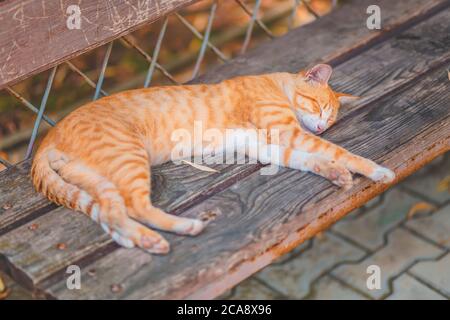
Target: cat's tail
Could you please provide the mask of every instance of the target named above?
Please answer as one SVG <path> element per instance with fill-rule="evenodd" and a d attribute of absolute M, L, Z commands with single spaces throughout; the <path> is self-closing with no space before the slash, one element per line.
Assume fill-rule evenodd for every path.
<path fill-rule="evenodd" d="M 71 209 L 83 212 L 99 223 L 104 230 L 120 245 L 129 248 L 138 245 L 145 248 L 154 245 L 151 252 L 158 253 L 167 252 L 169 247 L 167 241 L 151 230 L 144 228 L 126 215 L 127 210 L 123 199 L 115 185 L 107 179 L 79 161 L 71 159 L 65 154 L 53 146 L 45 146 L 37 152 L 32 165 L 31 174 L 34 186 L 52 201 Z"/>
<path fill-rule="evenodd" d="M 52 146 L 48 146 L 38 150 L 32 164 L 31 173 L 33 183 L 37 191 L 43 193 L 47 198 L 56 203 L 73 210 L 80 211 L 88 215 L 95 221 L 101 224 L 102 228 L 109 234 L 111 230 L 108 226 L 108 221 L 101 221 L 105 220 L 101 214 L 110 211 L 120 216 L 125 214 L 126 210 L 123 199 L 120 195 L 115 185 L 91 169 L 76 161 L 72 160 L 64 153 Z"/>
<path fill-rule="evenodd" d="M 67 160 L 64 154 L 50 146 L 45 148 L 40 148 L 34 157 L 31 169 L 31 175 L 33 183 L 37 191 L 42 193 L 50 200 L 58 204 L 74 210 L 80 211 L 91 216 L 98 214 L 98 206 L 96 206 L 94 198 L 87 192 L 75 185 L 64 180 L 55 170 L 66 164 Z"/>

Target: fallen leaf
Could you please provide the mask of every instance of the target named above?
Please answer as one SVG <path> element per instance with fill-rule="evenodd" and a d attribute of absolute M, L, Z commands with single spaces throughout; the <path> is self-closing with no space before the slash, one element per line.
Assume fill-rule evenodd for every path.
<path fill-rule="evenodd" d="M 448 78 L 450 81 L 450 70 L 447 70 Z"/>
<path fill-rule="evenodd" d="M 407 219 L 410 219 L 415 215 L 420 212 L 436 211 L 437 207 L 427 202 L 419 202 L 415 204 L 409 209 L 409 210 L 407 214 Z"/>
<path fill-rule="evenodd" d="M 215 169 L 205 166 L 201 165 L 185 160 L 181 160 L 181 162 L 189 165 L 199 170 L 209 172 L 218 173 L 219 171 Z"/>
<path fill-rule="evenodd" d="M 0 292 L 1 292 L 5 291 L 6 287 L 0 274 Z"/>
<path fill-rule="evenodd" d="M 4 300 L 5 299 L 9 296 L 10 292 L 10 290 L 6 288 L 3 292 L 0 292 L 0 300 Z"/>
<path fill-rule="evenodd" d="M 438 192 L 450 191 L 450 175 L 446 177 L 439 182 L 436 189 L 437 189 Z"/>
<path fill-rule="evenodd" d="M 6 287 L 1 276 L 0 277 L 0 300 L 2 300 L 6 298 L 9 294 L 9 291 L 7 287 L 6 289 Z"/>

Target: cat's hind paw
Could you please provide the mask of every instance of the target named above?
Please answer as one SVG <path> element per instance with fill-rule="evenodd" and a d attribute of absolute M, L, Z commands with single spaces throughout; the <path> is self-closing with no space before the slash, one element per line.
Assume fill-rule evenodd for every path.
<path fill-rule="evenodd" d="M 369 177 L 370 178 L 374 181 L 379 182 L 385 183 L 389 183 L 393 182 L 396 176 L 394 172 L 391 170 L 387 168 L 380 166 L 378 166 Z"/>
<path fill-rule="evenodd" d="M 329 180 L 334 184 L 345 189 L 350 189 L 353 185 L 353 180 L 351 172 L 346 168 L 331 161 L 317 161 L 317 162 L 313 169 L 313 172 L 322 176 Z"/>
<path fill-rule="evenodd" d="M 170 243 L 158 233 L 128 218 L 124 218 L 115 223 L 113 229 L 106 222 L 101 222 L 100 224 L 103 230 L 110 235 L 115 242 L 121 246 L 127 248 L 139 247 L 148 252 L 154 254 L 167 254 L 170 250 Z"/>
<path fill-rule="evenodd" d="M 332 177 L 336 177 L 335 179 L 331 180 L 333 184 L 334 184 L 345 189 L 346 190 L 350 189 L 353 185 L 353 178 L 351 172 L 345 168 L 341 167 L 338 167 L 332 170 Z"/>
<path fill-rule="evenodd" d="M 160 236 L 161 237 L 145 236 L 145 235 L 141 237 L 140 242 L 140 246 L 145 250 L 150 253 L 155 254 L 167 254 L 170 250 L 170 244 L 165 239 Z"/>

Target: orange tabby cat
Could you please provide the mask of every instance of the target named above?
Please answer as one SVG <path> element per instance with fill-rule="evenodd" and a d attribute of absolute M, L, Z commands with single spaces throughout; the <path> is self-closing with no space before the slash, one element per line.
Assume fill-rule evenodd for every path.
<path fill-rule="evenodd" d="M 174 130 L 182 128 L 192 132 L 194 121 L 201 121 L 204 129 L 215 128 L 223 131 L 228 128 L 238 128 L 279 129 L 278 156 L 275 164 L 318 174 L 345 188 L 352 186 L 351 172 L 359 173 L 374 180 L 389 183 L 396 177 L 392 171 L 322 139 L 310 132 L 320 134 L 335 122 L 340 102 L 352 96 L 332 91 L 328 84 L 332 70 L 330 66 L 321 64 L 299 74 L 281 73 L 239 77 L 216 84 L 157 87 L 127 91 L 103 98 L 87 104 L 73 112 L 55 126 L 44 139 L 35 156 L 32 167 L 32 176 L 35 187 L 52 201 L 72 209 L 84 212 L 97 222 L 121 245 L 127 247 L 138 246 L 152 253 L 168 253 L 170 244 L 150 227 L 185 235 L 196 235 L 205 227 L 205 223 L 199 220 L 170 215 L 152 205 L 151 200 L 150 166 L 169 161 L 175 144 L 170 138 Z"/>

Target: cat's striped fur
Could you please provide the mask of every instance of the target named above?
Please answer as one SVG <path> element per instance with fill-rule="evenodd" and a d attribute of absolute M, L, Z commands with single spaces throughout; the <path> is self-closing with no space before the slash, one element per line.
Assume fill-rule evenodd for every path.
<path fill-rule="evenodd" d="M 338 146 L 324 140 L 313 134 L 322 132 L 335 122 L 341 101 L 350 96 L 333 91 L 328 84 L 332 69 L 327 65 L 318 65 L 308 71 L 296 74 L 282 73 L 240 77 L 210 85 L 170 86 L 128 91 L 109 96 L 87 104 L 76 110 L 61 121 L 46 135 L 35 156 L 32 167 L 32 177 L 35 187 L 52 201 L 89 215 L 96 221 L 120 244 L 126 247 L 138 246 L 153 253 L 168 253 L 170 244 L 152 228 L 188 235 L 196 235 L 206 226 L 202 221 L 169 215 L 150 203 L 150 166 L 169 161 L 175 142 L 170 139 L 173 131 L 182 127 L 192 133 L 194 121 L 201 121 L 204 129 L 215 128 L 222 130 L 229 128 L 241 128 L 278 129 L 280 157 L 277 162 L 281 165 L 318 174 L 343 187 L 349 188 L 352 184 L 351 172 L 359 173 L 375 181 L 390 182 L 396 177 L 393 172 L 369 160 L 353 154 Z"/>

